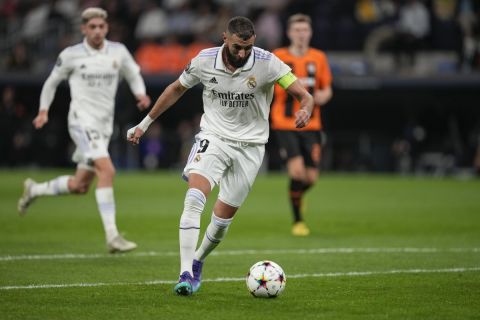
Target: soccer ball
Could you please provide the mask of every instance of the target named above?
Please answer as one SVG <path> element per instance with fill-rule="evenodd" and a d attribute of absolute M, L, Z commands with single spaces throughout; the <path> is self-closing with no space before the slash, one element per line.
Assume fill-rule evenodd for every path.
<path fill-rule="evenodd" d="M 254 264 L 250 269 L 246 277 L 246 281 L 247 287 L 251 294 L 256 297 L 269 298 L 277 297 L 279 295 L 284 291 L 286 283 L 286 276 L 282 268 L 274 262 L 265 260 L 266 261 L 260 261 Z"/>

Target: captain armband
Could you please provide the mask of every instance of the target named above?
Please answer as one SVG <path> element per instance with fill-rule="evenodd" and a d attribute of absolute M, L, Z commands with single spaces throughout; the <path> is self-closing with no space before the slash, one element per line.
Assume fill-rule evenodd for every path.
<path fill-rule="evenodd" d="M 277 79 L 277 83 L 284 89 L 287 89 L 291 84 L 297 80 L 297 78 L 291 71 L 289 72 L 278 80 Z"/>

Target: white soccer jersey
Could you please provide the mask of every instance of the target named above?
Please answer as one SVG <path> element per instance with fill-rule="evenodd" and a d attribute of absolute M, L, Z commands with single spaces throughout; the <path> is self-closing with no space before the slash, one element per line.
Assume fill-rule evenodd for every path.
<path fill-rule="evenodd" d="M 204 112 L 200 125 L 202 131 L 228 139 L 238 141 L 264 144 L 268 141 L 270 104 L 273 98 L 274 82 L 292 70 L 287 65 L 270 52 L 254 47 L 246 64 L 232 73 L 226 67 L 222 58 L 222 51 L 224 46 L 202 50 L 190 63 L 179 78 L 180 83 L 186 88 L 190 88 L 201 82 L 203 86 L 203 98 Z"/>
<path fill-rule="evenodd" d="M 99 128 L 105 132 L 111 132 L 113 128 L 114 108 L 115 97 L 119 81 L 121 76 L 125 77 L 134 95 L 146 93 L 145 85 L 140 73 L 140 69 L 129 52 L 123 44 L 106 40 L 102 49 L 98 50 L 91 48 L 85 39 L 83 42 L 67 48 L 61 52 L 55 66 L 43 87 L 40 102 L 40 109 L 48 109 L 53 99 L 57 85 L 63 80 L 68 78 L 70 88 L 71 100 L 69 114 L 69 124 L 80 124 L 88 127 Z"/>

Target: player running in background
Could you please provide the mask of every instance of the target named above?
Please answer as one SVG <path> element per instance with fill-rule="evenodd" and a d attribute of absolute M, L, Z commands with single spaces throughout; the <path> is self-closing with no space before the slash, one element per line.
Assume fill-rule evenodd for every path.
<path fill-rule="evenodd" d="M 290 68 L 270 52 L 254 47 L 255 37 L 254 27 L 251 21 L 244 17 L 234 17 L 229 22 L 226 30 L 223 35 L 224 42 L 222 46 L 203 50 L 192 60 L 178 79 L 167 87 L 157 100 L 149 114 L 144 118 L 140 124 L 128 131 L 127 138 L 134 144 L 138 144 L 139 140 L 153 121 L 170 107 L 183 95 L 185 91 L 199 83 L 203 83 L 203 98 L 204 112 L 200 123 L 201 130 L 191 151 L 189 159 L 183 174 L 188 183 L 179 229 L 181 266 L 179 280 L 174 289 L 177 294 L 190 295 L 199 289 L 203 262 L 210 252 L 222 241 L 235 214 L 249 193 L 263 160 L 265 148 L 269 133 L 269 108 L 273 95 L 273 87 L 276 82 L 299 101 L 300 107 L 294 116 L 296 127 L 303 127 L 308 123 L 313 107 L 313 98 L 293 75 Z M 215 185 L 219 185 L 219 194 L 213 209 L 211 221 L 206 230 L 203 240 L 197 250 L 201 217 L 207 198 Z"/>
<path fill-rule="evenodd" d="M 112 253 L 132 250 L 136 248 L 136 244 L 125 239 L 119 233 L 116 223 L 116 214 L 113 187 L 115 169 L 108 152 L 108 147 L 113 128 L 114 112 L 114 101 L 120 76 L 125 77 L 138 102 L 137 105 L 140 110 L 146 109 L 150 104 L 150 99 L 146 94 L 145 84 L 140 74 L 140 69 L 124 45 L 106 40 L 106 35 L 108 31 L 107 12 L 100 8 L 91 7 L 83 11 L 82 16 L 81 30 L 84 36 L 83 42 L 67 48 L 61 52 L 54 68 L 42 88 L 39 111 L 33 122 L 35 128 L 40 130 L 48 121 L 48 111 L 54 97 L 57 87 L 62 80 L 68 79 L 70 88 L 71 100 L 68 118 L 68 128 L 70 135 L 76 146 L 73 159 L 78 165 L 74 176 L 64 175 L 43 183 L 38 183 L 29 178 L 25 180 L 23 196 L 18 200 L 18 209 L 21 215 L 25 214 L 31 202 L 39 196 L 70 194 L 86 194 L 96 175 L 98 179 L 95 194 L 106 236 L 107 248 Z"/>
<path fill-rule="evenodd" d="M 330 100 L 332 96 L 331 82 L 332 78 L 326 56 L 322 51 L 314 49 L 309 46 L 312 34 L 311 21 L 309 16 L 302 14 L 295 14 L 288 19 L 287 28 L 287 35 L 291 43 L 288 47 L 276 49 L 273 53 L 284 62 L 291 67 L 292 71 L 303 85 L 314 98 L 315 106 L 310 122 L 303 128 L 297 128 L 295 114 L 302 108 L 300 104 L 289 96 L 279 86 L 275 84 L 275 95 L 271 113 L 271 127 L 276 136 L 282 157 L 287 158 L 287 169 L 290 180 L 289 187 L 289 196 L 293 213 L 294 224 L 291 233 L 296 236 L 307 236 L 310 232 L 303 219 L 301 210 L 303 197 L 306 191 L 311 188 L 318 178 L 321 155 L 321 132 L 322 126 L 320 108 Z"/>

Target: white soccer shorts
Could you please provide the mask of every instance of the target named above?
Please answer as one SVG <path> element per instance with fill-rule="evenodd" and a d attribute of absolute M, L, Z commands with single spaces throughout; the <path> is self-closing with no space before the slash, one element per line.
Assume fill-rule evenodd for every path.
<path fill-rule="evenodd" d="M 93 160 L 110 156 L 108 150 L 108 146 L 111 137 L 100 130 L 76 125 L 69 125 L 68 128 L 70 135 L 76 146 L 75 151 L 72 156 L 72 160 L 77 163 L 79 168 L 81 168 L 93 171 Z"/>
<path fill-rule="evenodd" d="M 183 176 L 188 179 L 189 173 L 196 173 L 201 175 L 208 179 L 212 187 L 218 184 L 220 189 L 218 198 L 223 202 L 234 207 L 240 207 L 246 198 L 251 189 L 262 163 L 265 151 L 265 145 L 261 144 L 240 142 L 231 140 L 223 139 L 214 135 L 201 132 L 195 136 L 196 141 L 191 150 L 186 167 L 183 172 Z"/>

